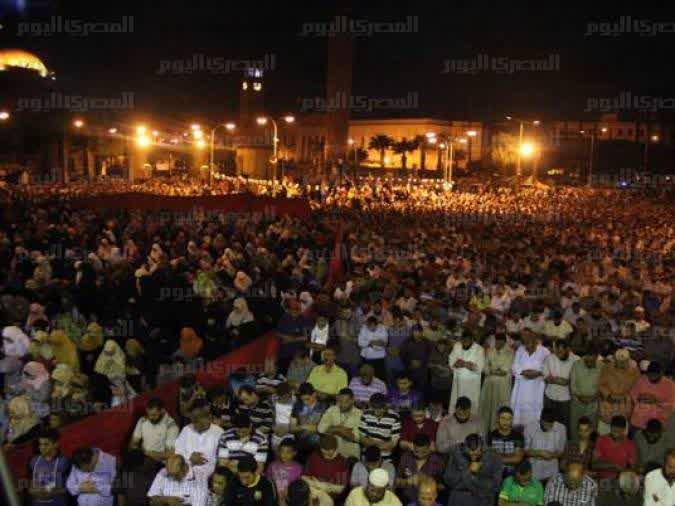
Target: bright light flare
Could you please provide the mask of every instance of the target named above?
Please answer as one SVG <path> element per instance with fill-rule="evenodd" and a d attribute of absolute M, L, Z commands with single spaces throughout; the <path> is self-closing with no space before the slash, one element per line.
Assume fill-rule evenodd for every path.
<path fill-rule="evenodd" d="M 256 121 L 258 125 L 266 125 L 268 120 L 267 119 L 266 117 L 258 117 Z"/>
<path fill-rule="evenodd" d="M 116 134 L 118 130 L 116 130 L 118 129 L 113 127 L 108 130 L 109 133 L 114 135 L 115 134 Z"/>
<path fill-rule="evenodd" d="M 229 122 L 225 124 L 225 128 L 230 131 L 232 131 L 236 128 L 236 124 L 232 122 Z"/>
<path fill-rule="evenodd" d="M 290 124 L 295 122 L 295 117 L 291 115 L 288 115 L 284 117 L 285 122 Z"/>
<path fill-rule="evenodd" d="M 195 146 L 200 150 L 205 148 L 206 146 L 206 142 L 202 139 L 200 139 L 196 141 Z"/>
<path fill-rule="evenodd" d="M 533 155 L 535 151 L 535 147 L 533 143 L 529 142 L 526 142 L 521 145 L 520 150 L 520 154 L 525 157 L 528 157 Z"/>
<path fill-rule="evenodd" d="M 5 111 L 0 111 L 0 121 L 5 121 L 9 119 L 10 117 L 10 116 L 9 112 Z"/>
<path fill-rule="evenodd" d="M 139 147 L 144 148 L 150 145 L 151 142 L 149 137 L 144 134 L 142 134 L 137 137 L 136 142 L 136 143 Z"/>
<path fill-rule="evenodd" d="M 82 128 L 84 125 L 84 121 L 80 119 L 78 119 L 73 121 L 73 125 L 77 128 Z"/>

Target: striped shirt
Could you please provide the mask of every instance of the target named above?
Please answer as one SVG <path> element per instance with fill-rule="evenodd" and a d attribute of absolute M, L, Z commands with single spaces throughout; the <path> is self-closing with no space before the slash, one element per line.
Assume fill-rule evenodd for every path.
<path fill-rule="evenodd" d="M 544 500 L 545 504 L 549 504 L 553 502 L 558 502 L 563 506 L 583 506 L 594 505 L 598 494 L 598 486 L 595 481 L 588 476 L 584 476 L 579 487 L 573 490 L 567 486 L 563 474 L 558 474 L 548 481 L 545 490 L 545 496 Z"/>
<path fill-rule="evenodd" d="M 360 377 L 355 377 L 349 382 L 349 387 L 352 391 L 356 402 L 365 404 L 369 403 L 371 396 L 376 393 L 380 393 L 386 396 L 388 393 L 386 384 L 381 380 L 374 377 L 371 382 L 367 385 L 363 383 Z"/>
<path fill-rule="evenodd" d="M 256 461 L 263 464 L 267 461 L 268 451 L 268 440 L 266 435 L 255 429 L 247 441 L 242 441 L 236 433 L 236 429 L 232 428 L 224 432 L 220 439 L 218 447 L 218 459 L 235 460 L 239 460 L 246 456 L 252 456 Z"/>
<path fill-rule="evenodd" d="M 273 406 L 267 400 L 260 400 L 255 406 L 247 406 L 242 403 L 238 403 L 233 412 L 233 415 L 244 415 L 249 417 L 254 428 L 265 434 L 269 434 L 271 431 L 274 424 L 275 415 Z"/>
<path fill-rule="evenodd" d="M 179 481 L 169 476 L 165 468 L 158 472 L 148 492 L 148 497 L 175 497 L 183 500 L 185 504 L 192 506 L 207 506 L 208 486 L 205 478 L 199 478 L 191 468 L 183 479 Z"/>
<path fill-rule="evenodd" d="M 401 423 L 399 415 L 395 411 L 387 410 L 382 417 L 377 417 L 373 410 L 369 410 L 362 414 L 361 421 L 358 428 L 360 437 L 373 439 L 385 442 L 389 442 L 398 440 L 401 430 Z M 381 450 L 383 460 L 391 460 L 391 450 Z"/>
<path fill-rule="evenodd" d="M 257 392 L 261 395 L 265 396 L 268 394 L 267 389 L 275 389 L 282 383 L 286 382 L 285 376 L 279 373 L 278 373 L 271 377 L 266 374 L 261 374 L 256 378 L 256 382 L 255 387 Z"/>

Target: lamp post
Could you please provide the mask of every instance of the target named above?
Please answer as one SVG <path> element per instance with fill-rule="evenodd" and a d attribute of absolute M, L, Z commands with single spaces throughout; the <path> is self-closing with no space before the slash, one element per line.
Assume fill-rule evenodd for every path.
<path fill-rule="evenodd" d="M 472 144 L 473 138 L 477 136 L 477 131 L 475 130 L 468 130 L 466 133 L 468 141 L 467 152 L 468 150 L 467 161 L 467 168 L 470 168 L 472 160 Z"/>
<path fill-rule="evenodd" d="M 516 118 L 512 116 L 506 116 L 507 120 L 511 121 L 511 120 L 519 122 L 519 134 L 518 151 L 516 173 L 517 176 L 521 176 L 521 153 L 523 144 L 524 128 L 525 123 L 531 123 L 535 126 L 539 126 L 540 122 L 539 120 L 534 120 L 532 121 L 519 118 Z"/>
<path fill-rule="evenodd" d="M 214 154 L 214 141 L 215 133 L 220 127 L 224 127 L 228 131 L 232 132 L 236 127 L 235 123 L 230 122 L 225 123 L 221 123 L 217 125 L 211 130 L 210 141 L 209 171 L 209 185 L 212 186 L 213 184 L 213 176 Z"/>
<path fill-rule="evenodd" d="M 273 155 L 271 161 L 273 169 L 272 185 L 273 187 L 272 194 L 275 195 L 276 191 L 276 175 L 278 167 L 278 128 L 277 123 L 274 118 L 262 117 L 257 118 L 257 123 L 262 126 L 267 125 L 268 119 L 271 121 L 273 128 Z M 295 117 L 291 115 L 288 115 L 283 118 L 285 122 L 289 124 L 294 123 Z"/>
<path fill-rule="evenodd" d="M 590 147 L 589 162 L 587 178 L 587 185 L 590 189 L 592 186 L 593 168 L 595 155 L 595 145 L 597 134 L 597 129 L 593 128 L 590 132 Z M 605 133 L 609 130 L 605 127 L 601 127 L 600 130 L 601 133 Z M 586 130 L 580 130 L 580 134 L 584 134 Z"/>
<path fill-rule="evenodd" d="M 444 175 L 443 176 L 445 182 L 452 184 L 453 180 L 454 151 L 454 143 L 458 142 L 462 144 L 467 144 L 468 140 L 464 137 L 454 138 L 448 137 L 443 135 L 439 136 L 432 132 L 428 132 L 426 136 L 428 140 L 429 144 L 436 145 L 440 139 L 439 148 L 445 151 Z"/>

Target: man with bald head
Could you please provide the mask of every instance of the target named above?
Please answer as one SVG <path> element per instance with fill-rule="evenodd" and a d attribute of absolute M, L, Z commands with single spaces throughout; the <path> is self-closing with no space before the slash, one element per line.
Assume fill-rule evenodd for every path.
<path fill-rule="evenodd" d="M 151 506 L 174 506 L 186 504 L 193 506 L 206 506 L 208 494 L 207 481 L 202 477 L 197 476 L 184 458 L 180 455 L 171 455 L 166 462 L 166 467 L 159 471 L 148 492 Z"/>
<path fill-rule="evenodd" d="M 438 486 L 435 480 L 430 477 L 422 477 L 419 481 L 417 496 L 417 501 L 408 504 L 408 506 L 440 506 L 440 502 L 437 502 L 438 492 Z"/>
<path fill-rule="evenodd" d="M 595 506 L 598 493 L 598 484 L 586 474 L 586 470 L 584 464 L 580 461 L 573 461 L 568 464 L 565 473 L 560 473 L 548 481 L 545 490 L 544 504 L 548 504 L 557 502 L 562 506 L 577 506 L 582 504 L 586 506 Z"/>

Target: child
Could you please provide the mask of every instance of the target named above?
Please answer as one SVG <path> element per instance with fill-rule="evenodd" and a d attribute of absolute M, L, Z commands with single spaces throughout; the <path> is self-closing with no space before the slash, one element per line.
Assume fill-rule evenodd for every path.
<path fill-rule="evenodd" d="M 278 495 L 279 505 L 284 506 L 287 504 L 286 500 L 287 496 L 288 486 L 303 474 L 303 468 L 295 459 L 297 452 L 294 440 L 291 438 L 286 438 L 280 444 L 276 453 L 277 457 L 269 466 L 265 474 L 270 481 L 275 485 Z"/>
<path fill-rule="evenodd" d="M 396 388 L 390 392 L 389 397 L 391 408 L 397 411 L 403 417 L 408 415 L 413 405 L 417 404 L 421 398 L 417 391 L 412 389 L 413 383 L 407 372 L 401 372 L 396 379 Z"/>
<path fill-rule="evenodd" d="M 277 448 L 283 439 L 288 438 L 294 438 L 289 434 L 291 415 L 295 400 L 292 392 L 288 383 L 282 383 L 277 388 L 277 392 L 273 399 L 275 416 L 272 440 L 272 446 L 273 450 Z"/>

